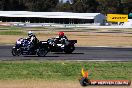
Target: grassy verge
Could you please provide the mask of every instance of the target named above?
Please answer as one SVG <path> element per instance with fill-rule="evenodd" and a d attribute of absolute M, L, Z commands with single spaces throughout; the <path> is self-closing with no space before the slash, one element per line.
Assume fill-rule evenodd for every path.
<path fill-rule="evenodd" d="M 24 35 L 25 33 L 23 29 L 24 28 L 16 27 L 0 27 L 0 35 Z"/>
<path fill-rule="evenodd" d="M 20 30 L 24 28 L 19 27 L 9 26 L 0 26 L 0 30 Z"/>
<path fill-rule="evenodd" d="M 27 34 L 22 31 L 18 31 L 12 30 L 13 31 L 9 30 L 7 31 L 0 31 L 0 35 L 22 35 Z"/>
<path fill-rule="evenodd" d="M 81 76 L 81 68 L 84 67 L 86 71 L 87 69 L 89 72 L 89 78 L 92 79 L 127 79 L 132 80 L 132 62 L 79 62 L 61 61 L 56 61 L 58 62 L 53 61 L 49 62 L 50 61 L 10 61 L 12 62 L 6 61 L 1 61 L 0 64 L 0 80 L 72 80 L 70 81 L 78 80 Z"/>

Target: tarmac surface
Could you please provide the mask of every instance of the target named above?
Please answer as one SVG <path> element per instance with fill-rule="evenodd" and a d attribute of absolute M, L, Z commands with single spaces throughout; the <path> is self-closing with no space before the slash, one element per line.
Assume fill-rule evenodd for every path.
<path fill-rule="evenodd" d="M 132 61 L 132 48 L 122 48 L 106 47 L 76 47 L 76 49 L 72 54 L 58 53 L 49 52 L 45 57 L 40 57 L 33 55 L 35 56 L 12 56 L 11 52 L 12 46 L 0 46 L 0 60 L 2 61 L 6 61 L 10 60 L 8 61 L 21 60 L 71 60 L 84 61 L 88 61 L 86 60 L 91 61 Z"/>

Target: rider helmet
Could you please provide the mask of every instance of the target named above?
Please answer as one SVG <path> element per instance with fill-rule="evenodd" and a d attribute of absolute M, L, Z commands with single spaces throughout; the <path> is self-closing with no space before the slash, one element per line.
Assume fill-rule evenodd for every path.
<path fill-rule="evenodd" d="M 31 31 L 29 31 L 28 34 L 29 37 L 32 37 L 33 36 L 33 32 Z"/>
<path fill-rule="evenodd" d="M 59 36 L 64 36 L 64 32 L 59 32 Z"/>

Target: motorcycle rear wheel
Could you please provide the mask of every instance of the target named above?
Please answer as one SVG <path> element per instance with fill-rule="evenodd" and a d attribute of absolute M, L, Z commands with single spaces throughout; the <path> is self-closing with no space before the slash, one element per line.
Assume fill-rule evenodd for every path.
<path fill-rule="evenodd" d="M 42 48 L 43 49 L 39 49 L 37 52 L 37 54 L 40 58 L 41 57 L 47 56 L 45 55 L 49 52 L 47 50 Z"/>

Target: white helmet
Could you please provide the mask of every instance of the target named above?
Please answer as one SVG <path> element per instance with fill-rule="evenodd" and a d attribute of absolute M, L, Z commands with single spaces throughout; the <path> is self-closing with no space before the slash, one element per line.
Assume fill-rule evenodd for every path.
<path fill-rule="evenodd" d="M 33 32 L 31 31 L 29 31 L 28 34 L 29 37 L 33 36 Z"/>

